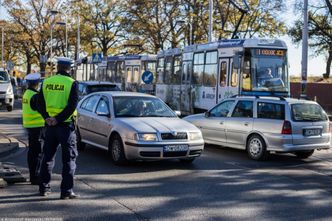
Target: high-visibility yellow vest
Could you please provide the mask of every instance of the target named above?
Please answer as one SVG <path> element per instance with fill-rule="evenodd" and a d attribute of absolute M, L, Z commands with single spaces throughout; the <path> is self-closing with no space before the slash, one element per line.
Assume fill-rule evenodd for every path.
<path fill-rule="evenodd" d="M 31 105 L 30 107 L 30 102 L 33 95 L 37 94 L 38 93 L 32 90 L 28 89 L 27 89 L 24 94 L 23 96 L 22 103 L 22 109 L 23 127 L 26 128 L 31 128 L 44 127 L 45 123 L 44 119 L 43 118 L 39 113 L 39 112 L 32 110 Z"/>
<path fill-rule="evenodd" d="M 58 74 L 50 77 L 44 80 L 42 88 L 46 106 L 46 110 L 51 118 L 57 115 L 64 110 L 65 107 L 67 106 L 71 90 L 74 81 L 75 80 L 70 77 Z M 72 120 L 73 113 L 69 118 L 64 121 L 65 122 L 71 122 Z"/>

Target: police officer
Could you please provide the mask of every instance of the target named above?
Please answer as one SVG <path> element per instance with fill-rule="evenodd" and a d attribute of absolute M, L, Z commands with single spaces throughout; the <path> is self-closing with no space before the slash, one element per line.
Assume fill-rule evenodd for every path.
<path fill-rule="evenodd" d="M 43 148 L 43 158 L 40 175 L 41 177 L 41 183 L 39 187 L 40 196 L 48 196 L 51 192 L 50 184 L 52 171 L 54 164 L 55 157 L 58 145 L 60 144 L 62 149 L 62 173 L 61 192 L 60 199 L 73 199 L 80 196 L 73 192 L 74 181 L 74 177 L 76 166 L 77 151 L 75 127 L 73 122 L 73 118 L 78 100 L 78 83 L 70 75 L 71 66 L 73 63 L 72 59 L 60 57 L 62 58 L 58 58 L 57 67 L 57 74 L 46 79 L 44 81 L 41 88 L 39 99 L 40 111 L 46 122 L 45 141 Z"/>
<path fill-rule="evenodd" d="M 27 129 L 28 135 L 28 148 L 29 146 L 27 157 L 28 164 L 30 177 L 30 183 L 33 185 L 39 185 L 39 173 L 42 149 L 41 148 L 41 138 L 42 130 L 45 124 L 43 117 L 37 111 L 37 101 L 38 91 L 37 91 L 41 75 L 37 73 L 33 73 L 26 75 L 25 79 L 28 85 L 28 87 L 23 96 L 22 103 L 22 109 L 23 127 Z"/>

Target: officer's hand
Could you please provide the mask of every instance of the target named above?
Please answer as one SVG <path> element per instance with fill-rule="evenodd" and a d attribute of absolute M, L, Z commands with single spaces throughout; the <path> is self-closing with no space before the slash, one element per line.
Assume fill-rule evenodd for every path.
<path fill-rule="evenodd" d="M 57 120 L 53 117 L 45 119 L 46 123 L 50 126 L 55 126 L 57 124 Z"/>
<path fill-rule="evenodd" d="M 53 126 L 57 125 L 57 121 L 56 118 L 52 117 L 51 118 L 51 126 Z"/>
<path fill-rule="evenodd" d="M 52 122 L 51 118 L 46 118 L 45 121 L 46 122 L 48 126 L 52 126 Z"/>

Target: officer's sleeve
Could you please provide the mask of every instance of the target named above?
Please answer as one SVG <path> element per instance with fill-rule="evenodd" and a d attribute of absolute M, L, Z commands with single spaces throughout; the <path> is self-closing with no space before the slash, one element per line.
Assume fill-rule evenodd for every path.
<path fill-rule="evenodd" d="M 78 83 L 76 80 L 72 85 L 71 91 L 69 97 L 67 105 L 63 110 L 62 112 L 61 112 L 57 115 L 55 117 L 58 123 L 64 122 L 67 119 L 73 114 L 76 108 L 78 101 Z"/>
<path fill-rule="evenodd" d="M 37 100 L 36 104 L 37 103 L 36 107 L 37 111 L 41 114 L 44 119 L 49 118 L 49 114 L 46 111 L 46 105 L 43 93 L 42 87 L 42 85 L 39 93 L 37 97 L 36 95 Z"/>
<path fill-rule="evenodd" d="M 40 95 L 36 94 L 32 96 L 30 100 L 30 106 L 32 110 L 37 111 L 37 107 L 38 97 Z"/>

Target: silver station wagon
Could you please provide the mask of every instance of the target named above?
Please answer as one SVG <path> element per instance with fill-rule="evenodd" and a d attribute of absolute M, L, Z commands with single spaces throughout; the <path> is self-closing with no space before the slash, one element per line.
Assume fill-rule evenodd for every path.
<path fill-rule="evenodd" d="M 145 94 L 130 92 L 113 92 L 98 92 L 85 96 L 79 103 L 77 109 L 78 114 L 77 119 L 77 136 L 79 149 L 83 149 L 87 143 L 88 144 L 108 150 L 112 160 L 116 164 L 122 164 L 129 160 L 149 160 L 178 159 L 183 162 L 191 162 L 200 155 L 204 147 L 204 141 L 200 130 L 192 124 L 179 118 L 174 111 L 169 108 L 163 101 L 154 96 Z"/>
<path fill-rule="evenodd" d="M 330 148 L 330 142 L 331 136 L 328 117 L 322 108 L 314 101 L 277 97 L 261 97 L 237 96 L 237 97 L 226 99 L 208 111 L 204 114 L 193 115 L 183 118 L 201 129 L 205 143 L 207 143 L 229 147 L 246 150 L 249 157 L 255 160 L 262 160 L 267 158 L 269 152 L 284 152 L 293 153 L 300 158 L 306 158 L 312 155 L 315 149 L 325 149 Z"/>

